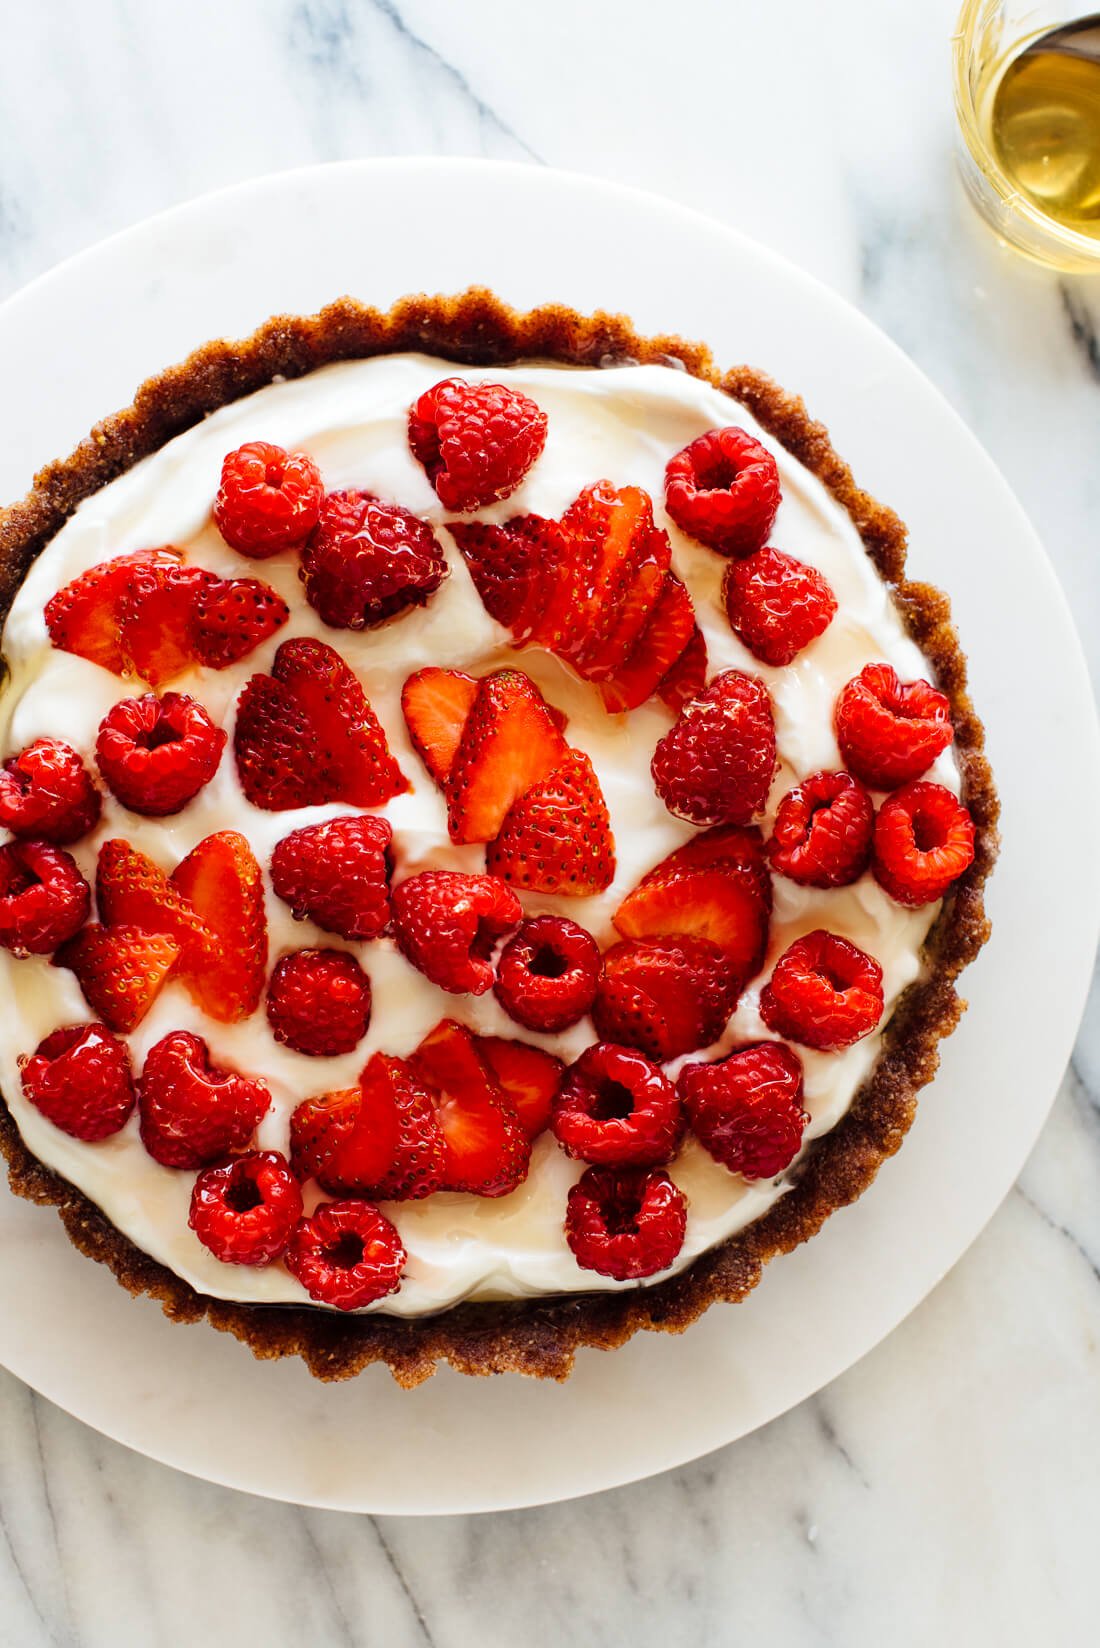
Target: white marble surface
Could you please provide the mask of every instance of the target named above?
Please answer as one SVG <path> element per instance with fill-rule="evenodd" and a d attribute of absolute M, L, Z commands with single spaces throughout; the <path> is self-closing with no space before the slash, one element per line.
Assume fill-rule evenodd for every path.
<path fill-rule="evenodd" d="M 1092 1575 L 1100 1433 L 1100 1000 L 1093 998 L 1072 1066 L 1039 1147 L 989 1230 L 920 1310 L 874 1353 L 817 1398 L 735 1446 L 663 1478 L 582 1502 L 494 1517 L 407 1521 L 294 1510 L 207 1486 L 130 1455 L 0 1374 L 0 1637 L 7 1648 L 267 1644 L 558 1644 L 740 1643 L 873 1645 L 1081 1643 L 1095 1636 Z M 43 0 L 7 13 L 0 63 L 0 296 L 98 237 L 192 194 L 268 170 L 328 158 L 409 152 L 479 154 L 582 169 L 659 190 L 733 222 L 787 253 L 857 302 L 927 371 L 986 443 L 1043 534 L 1099 672 L 1096 522 L 1100 504 L 1100 286 L 1048 276 L 1001 252 L 970 219 L 953 182 L 947 45 L 955 0 L 725 1 L 455 0 L 190 0 Z M 1091 820 L 1062 822 L 1066 854 L 1086 850 Z M 975 545 L 997 576 L 996 544 Z"/>

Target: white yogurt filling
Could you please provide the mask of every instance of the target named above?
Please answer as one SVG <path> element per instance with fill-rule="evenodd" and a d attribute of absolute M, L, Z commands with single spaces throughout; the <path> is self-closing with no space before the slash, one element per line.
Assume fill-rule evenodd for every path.
<path fill-rule="evenodd" d="M 674 568 L 690 589 L 713 673 L 732 666 L 761 675 L 773 697 L 780 760 L 764 829 L 786 789 L 813 771 L 841 765 L 831 722 L 836 694 L 867 662 L 887 660 L 905 680 L 929 673 L 847 516 L 818 481 L 726 396 L 683 372 L 655 365 L 598 370 L 539 365 L 472 369 L 413 354 L 332 365 L 294 382 L 276 383 L 217 412 L 84 502 L 36 562 L 13 604 L 2 643 L 11 678 L 0 699 L 0 749 L 5 757 L 43 735 L 65 739 L 94 767 L 95 731 L 111 704 L 143 688 L 49 645 L 42 608 L 56 590 L 95 563 L 141 548 L 173 543 L 193 562 L 225 577 L 261 577 L 291 604 L 290 623 L 241 663 L 225 671 L 193 670 L 170 685 L 197 697 L 230 734 L 239 690 L 289 636 L 313 635 L 336 646 L 359 677 L 413 790 L 381 809 L 393 826 L 399 876 L 432 866 L 483 870 L 483 848 L 451 845 L 442 798 L 410 746 L 398 699 L 406 676 L 429 663 L 485 673 L 509 661 L 524 669 L 568 716 L 567 739 L 591 756 L 610 810 L 618 860 L 614 884 L 601 896 L 580 900 L 524 895 L 526 911 L 569 914 L 605 945 L 616 940 L 610 916 L 641 874 L 696 832 L 670 816 L 651 785 L 650 754 L 673 718 L 656 700 L 624 717 L 607 716 L 595 690 L 541 650 L 512 651 L 505 631 L 487 616 L 443 522 L 446 514 L 406 443 L 408 405 L 442 376 L 508 381 L 534 398 L 550 419 L 546 449 L 518 492 L 481 516 L 501 520 L 528 510 L 555 517 L 595 479 L 644 486 L 672 540 Z M 309 451 L 330 488 L 363 487 L 431 521 L 445 546 L 451 575 L 427 607 L 360 635 L 327 629 L 303 599 L 293 553 L 258 564 L 229 550 L 209 515 L 225 452 L 256 438 Z M 194 1174 L 159 1167 L 140 1144 L 136 1115 L 115 1138 L 89 1145 L 68 1137 L 22 1099 L 17 1059 L 55 1028 L 94 1018 L 71 972 L 0 951 L 0 985 L 8 1005 L 0 1027 L 0 1085 L 28 1148 L 89 1196 L 136 1245 L 205 1294 L 238 1301 L 303 1303 L 306 1292 L 280 1264 L 261 1269 L 224 1265 L 201 1245 L 186 1223 Z M 684 537 L 663 513 L 663 474 L 667 458 L 703 431 L 736 422 L 775 452 L 783 497 L 770 541 L 826 574 L 840 607 L 826 633 L 783 670 L 759 664 L 731 633 L 719 599 L 725 560 Z M 177 1027 L 203 1035 L 214 1060 L 266 1081 L 274 1102 L 256 1137 L 259 1147 L 287 1150 L 290 1112 L 305 1095 L 352 1085 L 372 1050 L 407 1055 L 442 1016 L 454 1017 L 480 1032 L 535 1040 L 570 1060 L 595 1038 L 589 1018 L 559 1037 L 536 1037 L 513 1023 L 494 1000 L 445 994 L 407 964 L 390 939 L 354 946 L 293 917 L 267 887 L 271 958 L 306 945 L 349 947 L 371 977 L 374 1010 L 368 1035 L 353 1053 L 338 1059 L 307 1059 L 276 1044 L 262 1010 L 233 1026 L 207 1021 L 179 984 L 169 984 L 128 1041 L 136 1071 L 153 1042 Z M 411 1317 L 462 1301 L 629 1287 L 580 1268 L 563 1239 L 566 1191 L 582 1172 L 547 1134 L 536 1143 L 528 1180 L 508 1197 L 492 1200 L 451 1193 L 385 1207 L 409 1253 L 401 1290 L 370 1308 Z M 852 888 L 821 893 L 778 878 L 767 962 L 709 1057 L 769 1034 L 758 1015 L 759 991 L 777 957 L 798 935 L 820 926 L 852 939 L 883 967 L 886 1010 L 878 1032 L 837 1055 L 798 1049 L 805 1068 L 806 1144 L 836 1125 L 874 1064 L 894 1003 L 920 970 L 922 944 L 940 906 L 903 910 L 868 875 Z M 169 870 L 204 836 L 227 827 L 243 831 L 266 872 L 274 844 L 294 828 L 351 810 L 339 805 L 268 814 L 244 800 L 230 746 L 214 779 L 181 814 L 160 821 L 137 818 L 107 794 L 99 827 L 71 850 L 91 883 L 101 842 L 121 835 Z M 747 1184 L 689 1139 L 669 1171 L 688 1199 L 687 1238 L 670 1275 L 765 1212 L 791 1184 L 789 1176 Z M 948 751 L 929 775 L 959 792 L 959 774 Z"/>

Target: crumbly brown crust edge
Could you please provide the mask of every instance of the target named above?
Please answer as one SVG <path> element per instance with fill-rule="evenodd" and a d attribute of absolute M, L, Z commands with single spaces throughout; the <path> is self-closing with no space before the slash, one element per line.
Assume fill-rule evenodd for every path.
<path fill-rule="evenodd" d="M 943 592 L 906 578 L 906 532 L 898 516 L 864 492 L 801 401 L 749 366 L 717 371 L 707 347 L 672 336 L 640 337 L 626 317 L 549 305 L 519 314 L 482 288 L 453 297 L 412 296 L 381 312 L 344 297 L 312 317 L 274 316 L 244 341 L 213 341 L 141 385 L 131 406 L 99 423 L 70 456 L 44 467 L 27 497 L 0 515 L 0 619 L 33 561 L 83 499 L 216 409 L 281 378 L 295 378 L 334 361 L 418 349 L 458 362 L 485 364 L 537 357 L 592 367 L 645 361 L 683 369 L 729 393 L 822 482 L 855 523 L 871 560 L 891 588 L 905 623 L 951 701 L 966 799 L 976 824 L 976 861 L 952 892 L 928 941 L 926 975 L 906 991 L 884 1036 L 880 1058 L 844 1119 L 809 1151 L 793 1188 L 765 1215 L 669 1280 L 649 1287 L 511 1302 L 462 1305 L 426 1319 L 348 1315 L 308 1308 L 232 1304 L 202 1295 L 132 1244 L 87 1197 L 28 1151 L 5 1104 L 0 1106 L 0 1139 L 14 1192 L 32 1201 L 55 1206 L 76 1249 L 108 1266 L 126 1290 L 155 1297 L 171 1320 L 208 1322 L 240 1339 L 261 1359 L 298 1354 L 321 1380 L 344 1379 L 381 1360 L 403 1387 L 419 1385 L 444 1360 L 465 1374 L 518 1373 L 560 1380 L 568 1377 L 579 1347 L 616 1348 L 641 1329 L 681 1332 L 716 1301 L 739 1302 L 759 1282 L 764 1264 L 813 1236 L 831 1213 L 857 1199 L 900 1144 L 915 1115 L 917 1091 L 936 1073 L 939 1042 L 953 1030 L 965 1006 L 954 986 L 989 936 L 982 891 L 996 856 L 998 805 L 979 720 L 968 695 L 966 665 Z"/>

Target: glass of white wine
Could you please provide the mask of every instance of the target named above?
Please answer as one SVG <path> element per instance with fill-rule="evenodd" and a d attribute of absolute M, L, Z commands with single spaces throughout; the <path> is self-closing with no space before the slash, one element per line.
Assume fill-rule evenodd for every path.
<path fill-rule="evenodd" d="M 1022 0 L 965 0 L 953 41 L 956 106 L 960 133 L 960 167 L 965 185 L 978 210 L 1005 241 L 1038 261 L 1068 271 L 1100 273 L 1100 10 Z"/>

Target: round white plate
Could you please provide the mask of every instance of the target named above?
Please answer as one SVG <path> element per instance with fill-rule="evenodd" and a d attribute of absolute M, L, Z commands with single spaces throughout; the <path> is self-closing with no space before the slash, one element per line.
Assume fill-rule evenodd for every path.
<path fill-rule="evenodd" d="M 911 526 L 913 571 L 950 589 L 1003 801 L 1004 850 L 989 896 L 996 935 L 964 981 L 971 1004 L 903 1150 L 856 1206 L 834 1217 L 814 1242 L 773 1265 L 746 1304 L 714 1309 L 683 1338 L 643 1333 L 614 1355 L 583 1351 L 568 1383 L 466 1379 L 447 1371 L 407 1394 L 377 1367 L 342 1387 L 317 1384 L 296 1361 L 264 1364 L 211 1328 L 170 1325 L 152 1301 L 132 1301 L 105 1271 L 71 1249 L 55 1215 L 0 1192 L 0 1362 L 81 1420 L 146 1454 L 217 1482 L 302 1503 L 383 1513 L 433 1513 L 523 1506 L 588 1493 L 677 1465 L 743 1435 L 819 1389 L 873 1347 L 926 1295 L 989 1220 L 1026 1158 L 1060 1081 L 1082 1009 L 1100 926 L 1100 866 L 1095 858 L 1075 861 L 1071 900 L 1047 824 L 1070 809 L 1093 816 L 1100 798 L 1100 742 L 1086 669 L 1065 602 L 1035 535 L 987 456 L 923 376 L 857 312 L 801 272 L 723 226 L 656 198 L 586 179 L 513 165 L 419 160 L 352 163 L 271 177 L 193 202 L 113 238 L 40 279 L 0 309 L 5 405 L 0 453 L 0 498 L 21 494 L 35 465 L 68 450 L 98 416 L 129 402 L 139 380 L 214 335 L 243 335 L 274 311 L 311 312 L 342 292 L 382 306 L 408 291 L 488 284 L 518 306 L 550 299 L 629 312 L 640 329 L 706 338 L 720 363 L 751 361 L 801 393 L 871 491 L 895 506 Z M 1029 670 L 1017 668 L 1025 633 Z"/>

